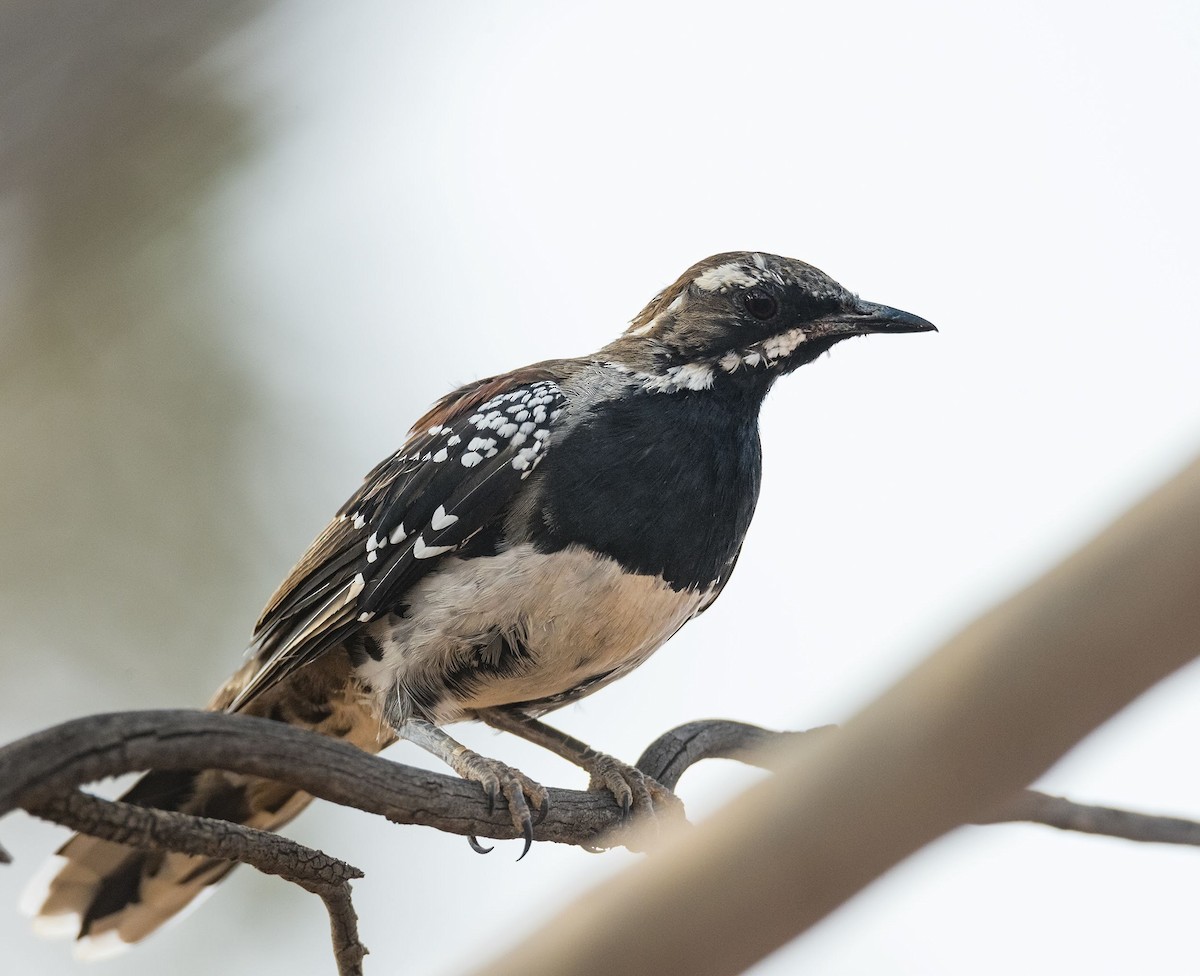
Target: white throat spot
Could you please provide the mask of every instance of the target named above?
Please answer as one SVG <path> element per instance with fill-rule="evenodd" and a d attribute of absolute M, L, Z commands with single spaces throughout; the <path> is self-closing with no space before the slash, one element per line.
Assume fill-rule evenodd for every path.
<path fill-rule="evenodd" d="M 808 337 L 805 331 L 799 327 L 769 338 L 761 344 L 762 354 L 769 363 L 790 355 L 802 344 L 807 341 Z"/>

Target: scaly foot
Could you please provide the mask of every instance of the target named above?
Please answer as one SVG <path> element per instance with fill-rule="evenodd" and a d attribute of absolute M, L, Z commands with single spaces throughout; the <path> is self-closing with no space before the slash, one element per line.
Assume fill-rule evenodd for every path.
<path fill-rule="evenodd" d="M 684 808 L 682 802 L 673 792 L 637 768 L 606 754 L 594 752 L 586 758 L 586 768 L 590 775 L 589 790 L 595 791 L 606 790 L 612 794 L 622 809 L 624 820 L 628 821 L 632 814 L 655 822 L 664 815 L 671 819 L 684 820 Z"/>
<path fill-rule="evenodd" d="M 454 753 L 450 765 L 462 778 L 481 784 L 487 796 L 489 813 L 494 811 L 497 799 L 502 793 L 508 806 L 513 823 L 524 839 L 524 847 L 518 861 L 527 854 L 532 844 L 534 825 L 543 821 L 548 811 L 548 790 L 516 769 L 460 746 Z M 488 853 L 493 848 L 483 848 L 473 835 L 468 840 L 474 850 L 480 853 Z"/>

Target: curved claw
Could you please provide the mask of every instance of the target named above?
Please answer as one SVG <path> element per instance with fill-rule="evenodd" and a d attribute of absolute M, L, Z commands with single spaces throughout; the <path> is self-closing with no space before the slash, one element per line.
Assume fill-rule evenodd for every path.
<path fill-rule="evenodd" d="M 621 822 L 624 823 L 628 822 L 631 816 L 633 801 L 632 793 L 626 793 L 621 799 L 621 810 L 622 808 Z"/>
<path fill-rule="evenodd" d="M 508 808 L 512 823 L 525 842 L 519 861 L 532 847 L 534 819 L 531 807 L 536 809 L 540 820 L 544 815 L 548 797 L 546 789 L 530 779 L 518 770 L 462 748 L 451 755 L 451 766 L 463 778 L 480 784 L 485 793 L 489 817 L 495 813 L 501 794 Z M 471 838 L 471 845 L 474 850 L 483 852 L 477 840 Z"/>
<path fill-rule="evenodd" d="M 493 851 L 495 847 L 485 847 L 479 843 L 478 839 L 473 835 L 467 835 L 468 843 L 472 850 L 479 854 L 487 854 Z"/>
<path fill-rule="evenodd" d="M 549 800 L 547 796 L 542 802 L 540 806 L 536 808 L 533 824 L 535 826 L 542 824 L 547 818 L 549 810 Z"/>
<path fill-rule="evenodd" d="M 522 832 L 524 840 L 524 846 L 521 854 L 517 859 L 518 863 L 530 851 L 533 840 L 533 824 L 531 819 L 525 819 L 522 825 Z"/>

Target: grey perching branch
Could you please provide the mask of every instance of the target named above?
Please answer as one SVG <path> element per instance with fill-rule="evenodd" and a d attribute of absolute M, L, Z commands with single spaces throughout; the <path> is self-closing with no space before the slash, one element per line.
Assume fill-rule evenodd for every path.
<path fill-rule="evenodd" d="M 214 768 L 283 780 L 321 798 L 388 818 L 396 823 L 421 824 L 449 832 L 509 839 L 516 830 L 504 811 L 489 813 L 481 788 L 456 778 L 405 766 L 295 727 L 252 717 L 185 710 L 161 710 L 97 715 L 64 723 L 0 748 L 0 816 L 18 808 L 78 831 L 137 846 L 240 861 L 291 881 L 321 897 L 329 913 L 337 970 L 343 976 L 361 973 L 365 948 L 359 940 L 349 881 L 363 876 L 358 868 L 281 836 L 222 821 L 103 800 L 78 791 L 87 782 L 136 770 Z M 644 753 L 637 766 L 672 789 L 690 766 L 705 758 L 729 758 L 771 770 L 780 744 L 802 740 L 816 745 L 832 733 L 832 726 L 801 732 L 775 732 L 733 721 L 709 720 L 686 724 L 662 735 Z M 986 822 L 1021 820 L 1142 841 L 1200 845 L 1200 823 L 1083 805 L 1025 790 Z M 609 794 L 552 789 L 549 815 L 535 830 L 535 839 L 590 847 L 625 843 L 619 809 Z M 0 847 L 0 862 L 11 860 Z"/>

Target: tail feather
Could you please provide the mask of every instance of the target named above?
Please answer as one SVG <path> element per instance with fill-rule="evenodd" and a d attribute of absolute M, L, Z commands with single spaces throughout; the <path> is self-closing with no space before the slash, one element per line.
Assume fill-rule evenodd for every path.
<path fill-rule="evenodd" d="M 79 834 L 72 836 L 27 887 L 20 904 L 23 910 L 34 917 L 34 931 L 45 936 L 76 936 L 76 955 L 89 958 L 112 955 L 147 936 L 208 892 L 236 866 L 234 862 L 170 852 L 140 850 L 114 842 Z M 283 783 L 215 770 L 174 772 L 151 772 L 138 781 L 121 799 L 140 805 L 222 819 L 265 830 L 277 830 L 307 807 L 312 797 Z M 300 725 L 349 741 L 371 752 L 379 751 L 394 738 L 363 703 L 355 688 L 346 681 L 350 669 L 343 655 L 331 654 L 247 703 L 241 711 Z M 220 690 L 209 708 L 221 709 L 237 692 L 241 671 Z"/>
<path fill-rule="evenodd" d="M 93 960 L 117 954 L 155 930 L 214 889 L 209 887 L 235 867 L 232 863 L 182 855 L 135 851 L 122 845 L 78 834 L 65 845 L 49 866 L 58 870 L 48 884 L 43 879 L 40 892 L 31 882 L 27 902 L 35 906 L 35 933 L 49 937 L 76 937 L 76 956 Z"/>

